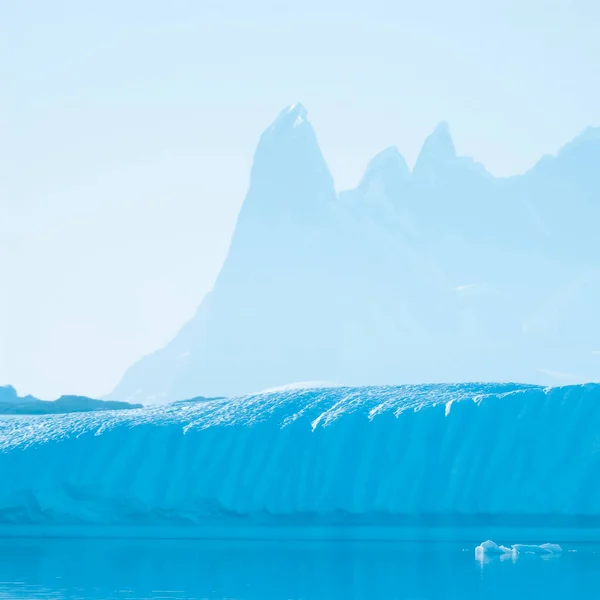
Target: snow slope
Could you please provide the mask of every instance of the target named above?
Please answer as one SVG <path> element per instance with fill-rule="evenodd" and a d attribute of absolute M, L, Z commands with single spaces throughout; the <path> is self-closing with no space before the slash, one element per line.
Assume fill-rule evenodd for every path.
<path fill-rule="evenodd" d="M 101 525 L 334 525 L 355 524 L 412 525 L 485 523 L 509 526 L 542 522 L 545 526 L 600 525 L 600 385 L 548 388 L 510 384 L 466 384 L 392 387 L 295 389 L 233 399 L 215 399 L 127 411 L 0 418 L 0 524 Z"/>

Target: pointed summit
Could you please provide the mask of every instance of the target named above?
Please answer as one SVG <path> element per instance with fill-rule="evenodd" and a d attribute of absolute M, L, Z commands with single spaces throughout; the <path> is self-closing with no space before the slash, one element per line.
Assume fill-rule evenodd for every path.
<path fill-rule="evenodd" d="M 409 170 L 406 161 L 396 146 L 389 146 L 375 154 L 370 160 L 367 166 L 366 177 L 370 174 L 381 172 L 394 172 L 404 177 L 409 175 Z"/>
<path fill-rule="evenodd" d="M 427 138 L 422 148 L 417 160 L 413 171 L 416 176 L 438 171 L 439 167 L 450 163 L 456 159 L 456 153 L 453 141 L 450 133 L 448 124 L 442 121 Z"/>
<path fill-rule="evenodd" d="M 359 189 L 365 192 L 378 181 L 382 183 L 388 193 L 394 197 L 398 195 L 401 185 L 409 179 L 410 173 L 408 166 L 404 158 L 396 146 L 390 146 L 385 148 L 373 156 L 368 163 L 366 171 L 359 185 Z"/>
<path fill-rule="evenodd" d="M 296 103 L 282 110 L 272 124 L 263 132 L 255 154 L 251 174 L 250 188 L 240 215 L 241 222 L 249 218 L 267 221 L 277 220 L 284 214 L 293 219 L 311 218 L 315 207 L 335 198 L 333 180 L 320 150 L 316 135 L 307 118 L 307 111 L 301 103 Z"/>
<path fill-rule="evenodd" d="M 295 103 L 285 108 L 262 134 L 255 156 L 252 174 L 253 182 L 258 177 L 268 176 L 270 181 L 274 179 L 284 181 L 289 184 L 290 171 L 305 178 L 307 173 L 320 173 L 323 177 L 331 179 L 319 147 L 316 135 L 307 118 L 307 111 L 301 103 Z"/>
<path fill-rule="evenodd" d="M 294 128 L 304 124 L 308 124 L 307 117 L 307 109 L 299 102 L 291 105 L 282 110 L 269 129 L 270 132 L 276 129 Z"/>

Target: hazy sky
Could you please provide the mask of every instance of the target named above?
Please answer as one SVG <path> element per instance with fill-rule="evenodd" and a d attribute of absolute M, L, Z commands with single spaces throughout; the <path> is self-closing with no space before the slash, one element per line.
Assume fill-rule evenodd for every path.
<path fill-rule="evenodd" d="M 0 383 L 12 383 L 19 391 L 49 398 L 65 393 L 103 394 L 113 389 L 125 368 L 142 355 L 165 344 L 192 313 L 218 273 L 246 187 L 257 137 L 283 107 L 299 99 L 305 104 L 339 189 L 355 186 L 369 157 L 384 145 L 397 144 L 412 165 L 424 138 L 441 119 L 449 121 L 459 153 L 473 156 L 499 176 L 526 171 L 543 153 L 553 153 L 588 125 L 600 125 L 600 4 L 595 0 L 453 0 L 362 0 L 305 0 L 301 3 L 261 0 L 141 0 L 89 2 L 78 0 L 5 0 L 0 3 L 0 241 Z"/>

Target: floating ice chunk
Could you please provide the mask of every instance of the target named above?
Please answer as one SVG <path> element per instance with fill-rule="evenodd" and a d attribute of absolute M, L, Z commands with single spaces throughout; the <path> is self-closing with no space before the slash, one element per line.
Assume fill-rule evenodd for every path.
<path fill-rule="evenodd" d="M 496 544 L 496 543 L 490 540 L 488 540 L 483 542 L 475 548 L 475 555 L 477 559 L 482 559 L 486 555 L 498 555 L 509 554 L 513 553 L 512 548 L 508 548 L 504 546 Z"/>
<path fill-rule="evenodd" d="M 512 554 L 515 557 L 520 554 L 555 555 L 562 553 L 562 549 L 560 545 L 547 543 L 539 545 L 519 544 L 515 544 L 510 547 L 499 545 L 488 539 L 475 548 L 475 556 L 477 560 L 481 560 L 486 556 L 500 555 L 500 556 Z"/>
<path fill-rule="evenodd" d="M 546 543 L 547 544 L 538 545 L 516 544 L 512 546 L 514 552 L 518 554 L 538 554 L 543 555 L 554 554 L 558 554 L 562 553 L 562 549 L 560 545 L 556 544 L 552 544 Z"/>

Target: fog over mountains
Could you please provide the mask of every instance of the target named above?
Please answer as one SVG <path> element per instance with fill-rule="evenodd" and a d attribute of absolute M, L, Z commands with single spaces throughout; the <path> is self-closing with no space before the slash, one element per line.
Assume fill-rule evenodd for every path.
<path fill-rule="evenodd" d="M 132 402 L 159 403 L 194 397 L 242 394 L 299 381 L 327 381 L 350 385 L 485 381 L 514 381 L 555 385 L 599 379 L 600 367 L 600 250 L 596 240 L 600 211 L 600 129 L 590 127 L 553 157 L 544 157 L 526 174 L 499 180 L 471 159 L 457 156 L 448 126 L 442 122 L 426 140 L 412 172 L 396 147 L 387 148 L 372 158 L 357 189 L 338 193 L 302 104 L 296 104 L 284 110 L 261 137 L 254 159 L 249 190 L 239 215 L 230 250 L 213 290 L 203 299 L 195 315 L 166 347 L 140 360 L 130 368 L 109 398 Z"/>

